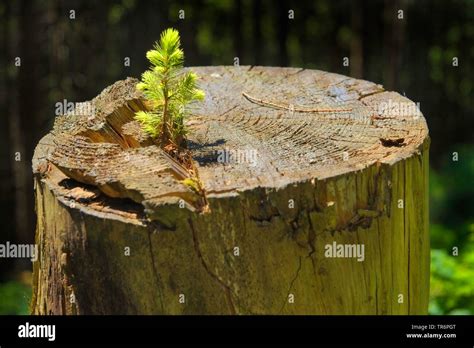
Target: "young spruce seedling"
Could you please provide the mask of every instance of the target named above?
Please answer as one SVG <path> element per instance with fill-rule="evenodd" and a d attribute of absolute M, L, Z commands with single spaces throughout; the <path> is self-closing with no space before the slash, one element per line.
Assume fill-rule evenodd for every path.
<path fill-rule="evenodd" d="M 153 49 L 147 52 L 146 56 L 151 64 L 151 68 L 143 73 L 141 81 L 137 84 L 137 88 L 143 92 L 148 102 L 149 111 L 140 111 L 135 114 L 135 118 L 141 125 L 143 130 L 152 137 L 159 140 L 160 147 L 173 156 L 187 168 L 190 176 L 182 181 L 182 183 L 201 196 L 201 211 L 207 211 L 207 202 L 202 184 L 194 167 L 190 153 L 186 149 L 185 130 L 184 119 L 186 115 L 186 108 L 190 103 L 204 99 L 204 92 L 196 87 L 197 74 L 190 72 L 183 72 L 184 54 L 180 46 L 180 37 L 177 30 L 170 28 L 162 32 L 159 41 L 155 43 Z"/>
<path fill-rule="evenodd" d="M 159 41 L 155 43 L 153 49 L 147 52 L 146 56 L 152 66 L 142 74 L 141 82 L 137 84 L 137 88 L 143 92 L 151 107 L 151 111 L 140 111 L 136 113 L 135 118 L 142 126 L 143 130 L 151 136 L 159 139 L 160 146 L 164 148 L 170 145 L 179 150 L 185 145 L 186 128 L 183 121 L 186 115 L 186 108 L 192 101 L 204 100 L 204 92 L 196 87 L 197 75 L 192 72 L 183 72 L 184 54 L 180 46 L 180 37 L 177 30 L 170 28 L 162 32 Z"/>

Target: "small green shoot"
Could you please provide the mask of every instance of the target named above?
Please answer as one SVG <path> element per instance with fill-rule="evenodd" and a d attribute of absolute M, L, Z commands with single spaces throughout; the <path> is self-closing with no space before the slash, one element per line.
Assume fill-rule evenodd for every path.
<path fill-rule="evenodd" d="M 196 86 L 197 75 L 192 72 L 183 72 L 184 54 L 180 46 L 180 37 L 177 30 L 170 28 L 161 33 L 160 39 L 146 55 L 152 66 L 142 74 L 141 82 L 137 84 L 137 89 L 143 92 L 151 107 L 150 111 L 140 111 L 135 114 L 135 118 L 141 125 L 143 130 L 154 138 L 159 138 L 161 147 L 164 148 L 170 144 L 178 148 L 182 147 L 185 140 L 186 130 L 184 122 L 188 105 L 195 101 L 202 101 L 206 94 Z"/>

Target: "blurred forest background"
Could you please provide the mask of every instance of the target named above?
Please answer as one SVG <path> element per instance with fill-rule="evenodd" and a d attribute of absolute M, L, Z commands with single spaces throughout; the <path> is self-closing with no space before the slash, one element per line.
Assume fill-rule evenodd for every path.
<path fill-rule="evenodd" d="M 33 243 L 35 222 L 31 161 L 35 143 L 52 128 L 56 103 L 64 100 L 77 102 L 91 99 L 107 86 L 128 76 L 138 77 L 148 66 L 145 55 L 164 28 L 172 26 L 181 32 L 187 66 L 208 65 L 232 65 L 236 56 L 242 65 L 290 66 L 319 69 L 374 81 L 419 103 L 428 123 L 432 140 L 431 151 L 430 190 L 432 262 L 430 314 L 474 314 L 474 146 L 473 141 L 474 119 L 474 0 L 450 0 L 337 1 L 331 0 L 288 1 L 241 0 L 147 1 L 125 0 L 82 1 L 0 0 L 0 222 L 0 242 Z M 30 294 L 31 261 L 0 259 L 0 314 L 27 313 Z M 350 67 L 343 66 L 343 57 L 350 57 Z M 184 10 L 185 19 L 179 19 L 179 10 Z M 289 10 L 294 10 L 294 19 L 288 19 Z M 15 66 L 16 57 L 21 57 L 21 66 Z M 459 248 L 459 255 L 453 256 L 453 247 Z M 453 162 L 453 152 L 458 152 L 458 160 Z M 453 66 L 453 57 L 458 58 L 458 66 Z M 399 10 L 403 10 L 403 19 L 399 19 Z M 20 153 L 22 159 L 17 162 L 16 153 Z M 130 57 L 130 67 L 123 64 Z"/>

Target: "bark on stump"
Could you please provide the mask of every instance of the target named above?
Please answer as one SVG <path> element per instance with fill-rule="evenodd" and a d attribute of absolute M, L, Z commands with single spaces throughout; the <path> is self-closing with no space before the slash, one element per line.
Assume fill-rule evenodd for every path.
<path fill-rule="evenodd" d="M 425 120 L 411 101 L 374 83 L 320 71 L 288 68 L 238 67 L 202 67 L 193 69 L 200 77 L 200 86 L 206 93 L 205 102 L 195 105 L 187 122 L 189 127 L 188 144 L 205 188 L 210 212 L 199 213 L 200 197 L 181 181 L 189 174 L 152 143 L 133 119 L 134 112 L 147 108 L 142 96 L 135 88 L 137 80 L 130 78 L 108 87 L 90 103 L 81 104 L 73 113 L 56 117 L 54 129 L 39 142 L 33 159 L 38 219 L 36 237 L 40 252 L 39 259 L 34 265 L 33 314 L 421 314 L 427 312 L 429 288 L 428 181 L 428 130 Z M 364 259 L 327 257 L 326 249 L 335 245 L 364 245 Z M 230 157 L 221 156 L 225 150 Z"/>

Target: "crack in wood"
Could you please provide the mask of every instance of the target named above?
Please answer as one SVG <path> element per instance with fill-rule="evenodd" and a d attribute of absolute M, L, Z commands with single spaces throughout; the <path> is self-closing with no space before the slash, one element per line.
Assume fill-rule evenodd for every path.
<path fill-rule="evenodd" d="M 287 292 L 287 298 L 284 303 L 279 312 L 280 313 L 282 313 L 285 307 L 288 302 L 288 298 L 291 293 L 291 291 L 295 282 L 299 275 L 300 271 L 302 267 L 302 258 L 303 257 L 299 256 L 299 264 L 295 275 L 290 284 L 289 288 Z"/>
<path fill-rule="evenodd" d="M 235 315 L 237 312 L 234 303 L 232 299 L 232 292 L 231 288 L 220 279 L 217 275 L 212 272 L 203 257 L 200 247 L 196 232 L 193 224 L 191 218 L 188 218 L 188 223 L 190 227 L 192 234 L 194 246 L 197 256 L 206 272 L 223 288 L 226 295 L 227 301 L 231 315 Z"/>
<path fill-rule="evenodd" d="M 316 274 L 316 267 L 313 256 L 316 250 L 315 247 L 316 233 L 314 230 L 309 211 L 306 211 L 307 218 L 309 223 L 308 238 L 308 242 L 307 240 L 310 250 L 308 257 L 310 258 L 313 268 L 313 273 Z"/>
<path fill-rule="evenodd" d="M 153 248 L 152 244 L 151 235 L 152 231 L 147 231 L 148 236 L 149 248 L 152 266 L 154 276 L 157 284 L 161 313 L 164 314 L 163 292 L 162 285 L 161 277 L 159 275 L 158 271 L 156 267 Z"/>
<path fill-rule="evenodd" d="M 242 92 L 242 95 L 249 101 L 258 105 L 269 107 L 277 109 L 287 110 L 291 112 L 314 113 L 322 113 L 345 112 L 351 112 L 353 108 L 344 108 L 346 109 L 341 108 L 337 109 L 329 108 L 308 108 L 296 107 L 291 104 L 285 105 L 270 101 L 257 98 L 252 96 L 245 92 Z"/>

